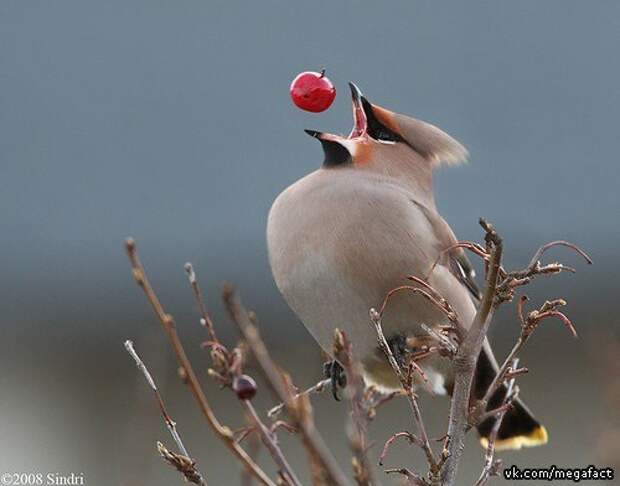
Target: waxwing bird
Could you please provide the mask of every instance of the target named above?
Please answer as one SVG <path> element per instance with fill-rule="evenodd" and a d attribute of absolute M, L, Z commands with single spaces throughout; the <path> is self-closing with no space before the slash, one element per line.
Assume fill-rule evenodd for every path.
<path fill-rule="evenodd" d="M 342 329 L 351 340 L 355 357 L 362 363 L 365 381 L 382 389 L 396 389 L 400 386 L 377 343 L 376 335 L 369 321 L 369 309 L 380 305 L 390 290 L 407 282 L 407 275 L 428 276 L 428 283 L 450 303 L 464 326 L 469 327 L 474 317 L 479 294 L 473 269 L 462 248 L 446 251 L 457 242 L 455 235 L 436 209 L 431 174 L 441 164 L 458 164 L 468 157 L 467 151 L 461 144 L 438 128 L 422 121 L 390 111 L 368 101 L 351 82 L 354 126 L 348 137 L 306 130 L 323 145 L 324 159 L 321 167 L 291 185 L 278 196 L 269 213 L 267 235 L 270 264 L 277 285 L 284 298 L 325 352 L 331 354 L 335 327 Z M 420 324 L 432 327 L 450 324 L 445 315 L 425 299 L 405 293 L 395 293 L 382 318 L 383 331 L 395 351 L 410 351 L 433 340 Z M 513 449 L 543 444 L 548 440 L 546 430 L 518 400 L 506 415 L 498 436 L 497 448 Z M 435 394 L 450 393 L 454 384 L 450 360 L 435 355 L 420 362 Z M 486 341 L 477 366 L 474 391 L 479 398 L 483 396 L 499 367 Z M 488 419 L 478 427 L 483 445 L 493 425 L 493 419 Z M 506 391 L 499 390 L 488 407 L 497 406 Z"/>

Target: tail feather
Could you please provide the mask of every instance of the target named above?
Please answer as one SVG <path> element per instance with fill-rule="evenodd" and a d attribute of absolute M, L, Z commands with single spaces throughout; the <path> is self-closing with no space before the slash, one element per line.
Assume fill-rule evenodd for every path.
<path fill-rule="evenodd" d="M 548 442 L 548 435 L 545 427 L 538 422 L 530 411 L 521 400 L 516 399 L 511 409 L 507 411 L 500 427 L 495 445 L 497 450 L 514 449 L 542 445 Z M 479 355 L 474 383 L 474 394 L 476 398 L 482 398 L 496 375 L 497 367 L 493 358 L 489 355 L 490 351 L 486 346 Z M 481 437 L 481 443 L 485 448 L 488 444 L 488 439 L 496 419 L 492 417 L 478 425 L 478 431 Z M 488 407 L 489 411 L 502 405 L 506 392 L 506 387 L 502 385 L 491 398 Z"/>

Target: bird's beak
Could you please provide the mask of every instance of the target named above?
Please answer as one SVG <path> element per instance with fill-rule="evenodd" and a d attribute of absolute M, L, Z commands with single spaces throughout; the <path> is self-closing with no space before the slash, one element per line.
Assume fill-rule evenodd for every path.
<path fill-rule="evenodd" d="M 337 142 L 341 143 L 345 139 L 341 136 L 329 133 L 317 131 L 316 130 L 304 129 L 305 132 L 312 137 L 317 139 L 321 141 L 326 141 Z"/>
<path fill-rule="evenodd" d="M 352 98 L 352 102 L 354 125 L 352 130 L 348 138 L 350 139 L 360 137 L 366 134 L 368 126 L 367 116 L 364 109 L 364 104 L 368 104 L 367 103 L 360 90 L 353 82 L 349 82 Z"/>
<path fill-rule="evenodd" d="M 365 110 L 371 106 L 367 99 L 363 95 L 358 87 L 353 83 L 349 81 L 349 85 L 351 92 L 352 99 L 353 117 L 354 125 L 348 137 L 312 130 L 304 130 L 307 134 L 319 140 L 337 142 L 343 144 L 345 141 L 362 137 L 368 134 L 368 116 Z"/>

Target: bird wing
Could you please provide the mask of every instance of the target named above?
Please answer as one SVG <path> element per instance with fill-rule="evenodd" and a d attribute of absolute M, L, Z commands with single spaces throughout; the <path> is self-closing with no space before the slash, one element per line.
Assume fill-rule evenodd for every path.
<path fill-rule="evenodd" d="M 472 265 L 465 252 L 462 248 L 452 248 L 447 253 L 447 267 L 450 271 L 468 290 L 472 297 L 478 302 L 481 297 L 481 293 L 476 281 L 476 273 Z M 458 243 L 456 236 L 444 219 L 434 210 L 412 199 L 410 200 L 420 208 L 430 224 L 440 245 L 439 251 L 444 251 Z"/>
<path fill-rule="evenodd" d="M 450 251 L 448 256 L 452 272 L 467 288 L 472 296 L 478 301 L 481 299 L 481 292 L 477 284 L 475 277 L 476 277 L 476 273 L 470 261 L 462 248 L 457 248 L 457 249 Z"/>

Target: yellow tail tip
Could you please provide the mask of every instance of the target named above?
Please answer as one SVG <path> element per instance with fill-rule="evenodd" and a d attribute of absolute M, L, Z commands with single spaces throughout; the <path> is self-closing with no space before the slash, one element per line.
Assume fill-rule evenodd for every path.
<path fill-rule="evenodd" d="M 516 436 L 501 440 L 497 440 L 495 443 L 495 450 L 517 450 L 523 447 L 533 447 L 543 445 L 548 442 L 548 434 L 546 429 L 544 426 L 540 425 L 528 434 Z M 488 439 L 482 436 L 479 441 L 484 448 L 488 448 Z"/>

